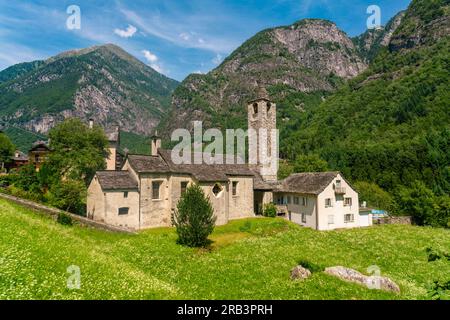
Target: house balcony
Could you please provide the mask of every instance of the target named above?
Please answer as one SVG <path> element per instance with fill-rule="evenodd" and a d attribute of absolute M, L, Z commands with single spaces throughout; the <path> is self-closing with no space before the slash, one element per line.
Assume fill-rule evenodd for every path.
<path fill-rule="evenodd" d="M 335 194 L 339 195 L 343 195 L 346 194 L 346 188 L 344 187 L 335 187 Z"/>

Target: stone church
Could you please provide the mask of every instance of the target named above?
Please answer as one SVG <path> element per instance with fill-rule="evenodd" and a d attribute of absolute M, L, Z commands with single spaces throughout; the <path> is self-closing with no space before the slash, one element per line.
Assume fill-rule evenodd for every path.
<path fill-rule="evenodd" d="M 339 172 L 311 173 L 295 174 L 280 182 L 275 175 L 268 175 L 261 166 L 244 164 L 223 165 L 193 164 L 175 164 L 171 157 L 171 151 L 162 149 L 160 137 L 154 136 L 151 144 L 151 155 L 127 155 L 120 169 L 97 172 L 88 189 L 87 210 L 88 218 L 115 226 L 136 230 L 171 226 L 171 217 L 182 194 L 191 183 L 199 184 L 212 203 L 217 220 L 217 225 L 227 224 L 230 220 L 254 217 L 260 214 L 265 204 L 274 202 L 279 215 L 295 223 L 319 230 L 330 230 L 340 228 L 349 228 L 372 225 L 370 214 L 360 215 L 358 194 Z M 276 129 L 276 104 L 271 101 L 266 94 L 261 94 L 260 97 L 248 103 L 248 127 L 257 130 L 261 128 Z M 118 165 L 109 163 L 114 156 L 108 159 L 108 168 L 114 168 Z"/>

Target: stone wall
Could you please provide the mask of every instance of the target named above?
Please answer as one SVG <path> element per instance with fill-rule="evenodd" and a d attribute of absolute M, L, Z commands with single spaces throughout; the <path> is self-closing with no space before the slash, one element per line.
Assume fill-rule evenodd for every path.
<path fill-rule="evenodd" d="M 392 217 L 387 217 L 378 219 L 373 223 L 380 225 L 391 224 L 408 225 L 412 225 L 412 217 L 408 216 L 390 216 Z"/>
<path fill-rule="evenodd" d="M 64 213 L 71 217 L 73 220 L 85 226 L 91 227 L 108 231 L 126 233 L 135 233 L 132 231 L 127 229 L 111 226 L 103 223 L 97 222 L 81 216 L 76 215 L 54 208 L 49 207 L 38 203 L 8 195 L 0 193 L 0 198 L 7 200 L 31 209 L 36 210 L 40 212 L 52 216 L 55 220 L 59 213 Z"/>

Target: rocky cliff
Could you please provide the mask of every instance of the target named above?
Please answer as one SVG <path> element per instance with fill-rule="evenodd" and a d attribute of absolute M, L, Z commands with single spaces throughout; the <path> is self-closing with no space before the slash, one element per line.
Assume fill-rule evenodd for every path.
<path fill-rule="evenodd" d="M 216 69 L 205 75 L 198 74 L 190 75 L 174 92 L 171 110 L 160 126 L 162 132 L 170 133 L 173 129 L 189 127 L 192 120 L 203 120 L 206 126 L 211 126 L 232 128 L 246 126 L 246 110 L 244 106 L 247 101 L 254 98 L 258 87 L 264 87 L 278 103 L 280 110 L 279 115 L 287 121 L 294 115 L 321 101 L 322 97 L 336 88 L 338 84 L 361 73 L 367 66 L 359 56 L 352 40 L 333 23 L 326 20 L 306 19 L 289 26 L 270 29 L 262 31 L 247 41 L 235 51 Z"/>

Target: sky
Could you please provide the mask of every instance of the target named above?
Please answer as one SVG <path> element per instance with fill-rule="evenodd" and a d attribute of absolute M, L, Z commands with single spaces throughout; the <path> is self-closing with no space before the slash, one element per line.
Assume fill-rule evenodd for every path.
<path fill-rule="evenodd" d="M 407 8 L 411 0 L 205 0 L 137 0 L 131 1 L 115 0 L 37 0 L 33 1 L 7 0 L 0 0 L 0 70 L 18 63 L 49 58 L 64 51 L 109 43 L 118 45 L 140 60 L 169 77 L 180 81 L 192 73 L 206 73 L 219 65 L 226 57 L 246 40 L 261 30 L 272 27 L 288 25 L 305 18 L 319 18 L 331 20 L 350 36 L 358 35 L 367 30 L 366 22 L 370 15 L 366 9 L 371 5 L 378 5 L 381 10 L 381 21 L 383 25 L 398 12 Z M 77 6 L 80 10 L 79 18 L 73 10 L 72 5 Z"/>

